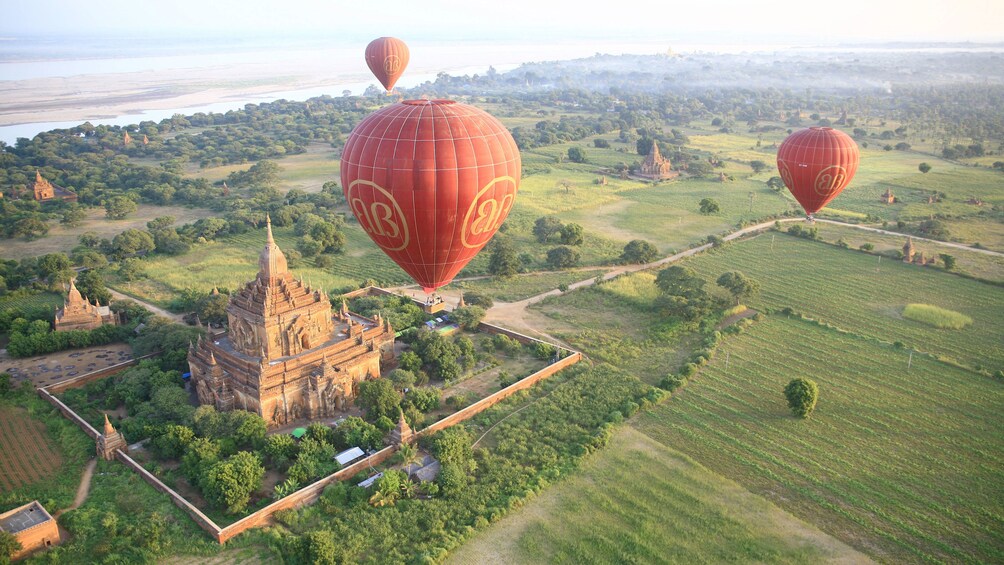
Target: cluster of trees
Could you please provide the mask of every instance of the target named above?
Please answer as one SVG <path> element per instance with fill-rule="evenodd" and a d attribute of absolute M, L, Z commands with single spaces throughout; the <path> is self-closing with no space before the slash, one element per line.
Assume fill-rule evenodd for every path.
<path fill-rule="evenodd" d="M 94 346 L 123 341 L 129 336 L 136 324 L 124 325 L 104 325 L 92 330 L 53 331 L 49 322 L 45 320 L 29 321 L 23 318 L 16 318 L 11 324 L 9 334 L 8 353 L 13 357 L 18 358 L 50 353 L 67 349 Z"/>

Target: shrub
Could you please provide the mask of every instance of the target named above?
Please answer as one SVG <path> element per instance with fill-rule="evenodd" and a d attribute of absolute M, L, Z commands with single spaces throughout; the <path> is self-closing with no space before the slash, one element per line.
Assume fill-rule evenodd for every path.
<path fill-rule="evenodd" d="M 673 374 L 669 374 L 660 381 L 658 387 L 666 391 L 674 392 L 686 385 L 688 381 L 685 377 Z"/>

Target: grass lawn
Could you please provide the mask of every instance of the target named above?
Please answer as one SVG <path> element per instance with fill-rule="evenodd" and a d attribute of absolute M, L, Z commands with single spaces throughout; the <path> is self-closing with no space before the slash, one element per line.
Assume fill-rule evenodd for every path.
<path fill-rule="evenodd" d="M 479 535 L 453 553 L 446 563 L 555 563 L 648 562 L 704 563 L 723 562 L 807 563 L 831 560 L 867 561 L 867 557 L 710 471 L 682 454 L 656 442 L 627 426 L 615 433 L 610 446 L 588 459 L 575 477 L 549 489 L 520 512 L 515 512 Z"/>
<path fill-rule="evenodd" d="M 894 562 L 998 562 L 1004 559 L 1004 520 L 1000 512 L 1004 487 L 999 469 L 1004 468 L 1004 437 L 1001 433 L 1004 389 L 1000 382 L 915 354 L 909 369 L 906 351 L 860 337 L 775 315 L 723 343 L 715 359 L 670 401 L 638 417 L 633 425 L 648 436 L 687 455 L 833 535 L 882 560 Z M 820 388 L 820 399 L 809 420 L 796 420 L 788 414 L 781 390 L 790 379 L 805 376 L 815 379 Z"/>
<path fill-rule="evenodd" d="M 906 347 L 936 354 L 966 365 L 994 371 L 1004 368 L 1004 327 L 999 316 L 1004 310 L 1004 291 L 999 287 L 967 279 L 937 270 L 884 259 L 879 266 L 874 256 L 782 234 L 766 233 L 748 241 L 732 244 L 717 252 L 703 254 L 684 263 L 712 282 L 725 272 L 738 270 L 760 282 L 763 292 L 748 304 L 755 308 L 791 308 L 808 316 L 850 331 L 888 342 L 902 342 Z M 925 303 L 959 312 L 973 318 L 973 324 L 961 330 L 944 330 L 902 318 L 902 308 L 909 303 Z M 709 288 L 721 291 L 710 281 Z"/>

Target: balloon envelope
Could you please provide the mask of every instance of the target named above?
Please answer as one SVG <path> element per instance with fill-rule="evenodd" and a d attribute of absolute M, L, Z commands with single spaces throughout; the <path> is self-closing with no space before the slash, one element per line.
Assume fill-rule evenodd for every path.
<path fill-rule="evenodd" d="M 396 82 L 404 71 L 409 61 L 409 50 L 406 44 L 399 39 L 391 37 L 382 37 L 369 42 L 365 54 L 367 65 L 388 92 L 392 90 Z"/>
<path fill-rule="evenodd" d="M 408 100 L 387 106 L 365 118 L 352 132 L 346 142 L 341 159 L 341 180 L 347 202 L 362 227 L 378 246 L 428 292 L 446 284 L 486 245 L 512 209 L 520 181 L 521 158 L 513 138 L 498 120 L 478 108 L 449 100 Z"/>
<path fill-rule="evenodd" d="M 857 170 L 859 160 L 859 148 L 851 137 L 841 131 L 826 127 L 812 127 L 792 133 L 784 140 L 778 149 L 777 164 L 781 178 L 792 194 L 810 216 L 831 202 L 850 182 Z"/>

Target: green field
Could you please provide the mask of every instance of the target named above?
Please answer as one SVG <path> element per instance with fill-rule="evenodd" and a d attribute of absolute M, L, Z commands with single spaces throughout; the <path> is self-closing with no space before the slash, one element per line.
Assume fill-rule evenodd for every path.
<path fill-rule="evenodd" d="M 0 311 L 11 309 L 16 309 L 24 311 L 33 310 L 45 310 L 52 311 L 54 307 L 63 307 L 65 299 L 63 295 L 59 293 L 47 292 L 36 294 L 25 296 L 18 294 L 0 297 Z"/>
<path fill-rule="evenodd" d="M 578 271 L 534 273 L 517 275 L 509 279 L 499 279 L 491 277 L 457 282 L 443 288 L 446 290 L 460 289 L 466 291 L 474 291 L 491 296 L 495 300 L 506 302 L 516 302 L 556 288 L 562 284 L 569 284 L 593 278 L 603 273 L 603 270 L 576 270 Z"/>
<path fill-rule="evenodd" d="M 1001 383 L 917 354 L 909 365 L 907 351 L 776 314 L 722 345 L 715 359 L 672 401 L 638 417 L 634 425 L 648 436 L 685 454 L 879 559 L 894 562 L 1000 562 L 1004 557 L 1004 483 L 999 472 L 1004 467 L 1004 435 L 998 433 L 1004 421 L 1004 387 Z M 791 377 L 812 377 L 820 386 L 820 401 L 808 421 L 789 416 L 781 391 Z"/>
<path fill-rule="evenodd" d="M 867 561 L 867 557 L 785 513 L 759 497 L 749 494 L 736 484 L 713 473 L 678 452 L 626 427 L 616 432 L 609 447 L 591 457 L 574 478 L 553 487 L 533 502 L 529 511 L 517 512 L 480 534 L 453 553 L 446 563 L 567 563 L 660 562 L 691 563 L 741 562 L 782 563 L 816 563 L 833 560 Z"/>
<path fill-rule="evenodd" d="M 931 269 L 884 259 L 879 266 L 876 257 L 782 234 L 767 233 L 716 252 L 699 256 L 684 263 L 712 282 L 726 271 L 739 270 L 760 282 L 763 292 L 749 304 L 756 308 L 780 309 L 789 307 L 807 316 L 847 330 L 891 343 L 902 342 L 906 347 L 936 354 L 971 367 L 980 367 L 992 371 L 1004 369 L 1004 325 L 1000 322 L 1004 308 L 1004 289 Z M 943 330 L 902 318 L 902 308 L 909 303 L 927 303 L 959 312 L 973 318 L 973 324 L 961 330 Z"/>

